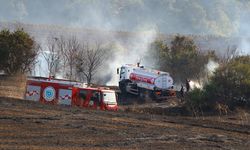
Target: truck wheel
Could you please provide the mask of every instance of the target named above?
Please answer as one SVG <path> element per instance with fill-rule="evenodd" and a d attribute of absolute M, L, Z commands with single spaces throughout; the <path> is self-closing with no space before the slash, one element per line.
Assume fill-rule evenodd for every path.
<path fill-rule="evenodd" d="M 138 91 L 138 99 L 139 97 L 138 103 L 145 103 L 145 91 L 143 89 L 139 88 Z"/>
<path fill-rule="evenodd" d="M 145 93 L 145 102 L 147 103 L 151 103 L 153 101 L 152 96 L 152 91 L 148 90 L 145 90 L 144 95 Z"/>
<path fill-rule="evenodd" d="M 119 82 L 119 88 L 122 94 L 125 94 L 123 95 L 127 94 L 126 88 L 127 84 L 126 82 Z"/>
<path fill-rule="evenodd" d="M 152 92 L 150 96 L 152 100 L 153 101 L 154 101 L 158 103 L 161 102 L 161 101 L 158 96 L 159 95 L 157 95 L 153 93 Z"/>

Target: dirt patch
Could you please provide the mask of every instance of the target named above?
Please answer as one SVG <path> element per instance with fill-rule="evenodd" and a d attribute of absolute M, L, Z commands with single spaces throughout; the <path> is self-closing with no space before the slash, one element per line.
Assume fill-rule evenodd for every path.
<path fill-rule="evenodd" d="M 247 149 L 250 145 L 250 113 L 240 109 L 235 112 L 228 115 L 218 116 L 207 116 L 193 117 L 188 110 L 183 107 L 183 103 L 178 99 L 169 99 L 163 102 L 159 103 L 148 101 L 142 104 L 136 103 L 121 105 L 119 112 L 111 112 L 73 107 L 69 107 L 56 105 L 46 105 L 21 99 L 25 90 L 25 78 L 21 76 L 19 77 L 8 77 L 0 78 L 0 96 L 5 96 L 0 98 L 0 149 L 202 149 Z M 13 98 L 5 98 L 7 97 L 15 97 Z"/>
<path fill-rule="evenodd" d="M 0 98 L 0 149 L 248 149 L 250 145 L 250 125 L 236 123 L 241 120 L 235 116 L 221 116 L 220 119 L 216 117 L 197 117 L 171 116 L 126 112 L 122 111 L 116 112 L 111 112 L 96 110 L 50 105 L 45 105 L 20 99 Z M 237 119 L 232 121 L 232 118 Z"/>
<path fill-rule="evenodd" d="M 127 112 L 133 112 L 147 114 L 167 115 L 174 116 L 192 116 L 192 112 L 186 108 L 184 104 L 180 99 L 176 98 L 170 98 L 163 101 L 157 103 L 153 101 L 147 102 L 143 104 L 141 104 L 135 103 L 131 105 L 126 105 L 120 106 L 120 109 Z"/>

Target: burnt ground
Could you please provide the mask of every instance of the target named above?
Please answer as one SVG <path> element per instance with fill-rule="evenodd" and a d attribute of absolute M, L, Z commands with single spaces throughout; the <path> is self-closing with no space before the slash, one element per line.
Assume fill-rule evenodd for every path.
<path fill-rule="evenodd" d="M 128 112 L 126 107 L 117 112 L 111 112 L 62 106 L 45 105 L 38 103 L 19 99 L 7 98 L 0 98 L 0 149 L 66 149 L 156 149 L 249 149 L 250 143 L 250 115 L 246 111 L 223 116 L 196 117 L 180 116 L 157 115 L 146 113 L 141 113 L 130 111 Z M 133 107 L 136 108 L 135 104 Z"/>

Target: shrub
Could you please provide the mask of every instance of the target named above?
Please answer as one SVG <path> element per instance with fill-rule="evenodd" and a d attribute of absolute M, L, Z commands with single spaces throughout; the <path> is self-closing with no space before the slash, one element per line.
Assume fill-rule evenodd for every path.
<path fill-rule="evenodd" d="M 214 75 L 206 85 L 204 85 L 203 89 L 195 89 L 187 94 L 186 98 L 188 106 L 191 106 L 195 108 L 205 108 L 216 109 L 216 104 L 221 103 L 219 104 L 228 105 L 230 109 L 235 109 L 233 108 L 237 106 L 250 107 L 250 56 L 239 56 L 229 61 L 227 64 L 221 65 L 216 71 Z"/>
<path fill-rule="evenodd" d="M 217 85 L 215 88 L 216 89 L 216 93 L 220 99 L 224 101 L 229 105 L 232 107 L 237 106 L 244 106 L 250 103 L 250 56 L 239 56 L 231 60 L 227 64 L 223 64 L 215 73 L 215 74 L 211 80 Z"/>
<path fill-rule="evenodd" d="M 28 33 L 27 33 L 22 30 L 19 29 L 11 33 L 9 30 L 2 30 L 0 33 L 0 70 L 2 70 L 6 73 L 10 75 L 12 75 L 19 72 L 24 73 L 30 70 L 35 61 L 37 54 L 37 47 L 35 41 L 30 37 Z"/>
<path fill-rule="evenodd" d="M 187 102 L 193 106 L 198 107 L 202 105 L 205 105 L 205 98 L 204 91 L 201 89 L 195 88 L 195 89 L 188 93 L 187 96 L 188 101 Z"/>

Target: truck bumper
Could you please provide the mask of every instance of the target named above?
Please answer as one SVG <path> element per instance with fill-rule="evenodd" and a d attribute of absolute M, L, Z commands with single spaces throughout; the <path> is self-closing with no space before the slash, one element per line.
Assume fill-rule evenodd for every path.
<path fill-rule="evenodd" d="M 160 91 L 154 91 L 154 96 L 156 100 L 161 100 L 166 99 L 172 97 L 176 97 L 176 91 L 174 90 L 168 90 L 162 91 L 158 90 Z"/>

